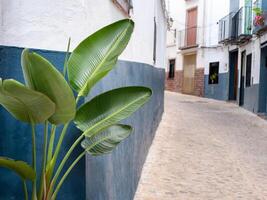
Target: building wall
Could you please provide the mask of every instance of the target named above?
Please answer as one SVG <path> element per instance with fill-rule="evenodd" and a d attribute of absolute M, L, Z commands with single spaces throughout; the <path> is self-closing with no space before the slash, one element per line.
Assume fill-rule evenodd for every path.
<path fill-rule="evenodd" d="M 112 88 L 133 85 L 142 85 L 151 87 L 154 94 L 151 101 L 140 111 L 125 122 L 135 126 L 136 132 L 111 155 L 96 159 L 87 156 L 86 164 L 82 161 L 65 183 L 58 199 L 70 200 L 83 199 L 118 200 L 131 199 L 135 192 L 144 161 L 163 111 L 164 84 L 165 74 L 164 69 L 166 60 L 165 56 L 166 32 L 167 27 L 162 0 L 133 0 L 133 9 L 130 16 L 135 22 L 135 29 L 130 42 L 126 49 L 120 57 L 117 66 L 113 72 L 95 87 L 91 95 L 97 94 Z M 80 0 L 76 1 L 66 0 L 52 1 L 30 0 L 26 1 L 2 0 L 0 10 L 0 78 L 15 78 L 23 82 L 20 64 L 20 53 L 24 47 L 32 48 L 51 60 L 56 65 L 58 69 L 62 69 L 66 50 L 68 37 L 72 38 L 71 51 L 83 39 L 100 28 L 118 20 L 127 17 L 109 0 Z M 29 127 L 25 125 L 20 125 L 7 114 L 1 107 L 0 114 L 6 120 L 0 132 L 0 155 L 12 156 L 19 159 L 30 161 L 30 151 L 28 147 L 29 139 L 26 132 Z M 0 192 L 0 199 L 8 199 L 10 195 L 12 199 L 21 199 L 20 182 L 16 182 L 14 175 L 10 175 L 1 169 L 0 173 L 5 175 L 0 181 L 1 187 L 5 193 Z M 154 38 L 154 20 L 156 21 L 157 33 L 157 49 L 155 62 L 153 58 Z M 63 148 L 65 152 L 70 143 L 79 133 L 73 131 L 74 127 L 71 128 L 67 142 Z M 6 181 L 11 180 L 15 187 L 13 191 Z M 23 140 L 17 141 L 17 132 L 22 134 Z M 15 142 L 20 144 L 15 146 L 10 146 Z M 15 128 L 7 130 L 10 125 Z M 121 192 L 120 188 L 124 188 L 124 193 Z M 86 170 L 86 177 L 91 179 L 85 179 L 85 168 Z M 23 152 L 25 148 L 25 154 L 17 154 Z M 85 197 L 85 186 L 87 192 Z M 41 139 L 37 144 L 41 144 Z M 38 152 L 42 151 L 39 147 Z"/>
<path fill-rule="evenodd" d="M 229 56 L 228 49 L 223 47 L 216 47 L 218 48 L 206 49 L 205 52 L 205 97 L 212 98 L 220 100 L 228 100 L 229 82 L 229 66 L 228 64 L 229 60 Z M 209 84 L 209 67 L 211 62 L 219 62 L 219 80 L 218 84 Z"/>
<path fill-rule="evenodd" d="M 173 57 L 176 53 L 176 73 L 177 75 L 174 80 L 170 80 L 166 79 L 166 89 L 176 91 L 182 91 L 182 82 L 181 77 L 183 77 L 184 55 L 192 54 L 193 53 L 197 54 L 196 66 L 195 75 L 195 94 L 202 96 L 204 95 L 208 97 L 219 97 L 221 93 L 224 93 L 223 88 L 227 81 L 227 74 L 228 69 L 225 67 L 225 63 L 224 59 L 227 58 L 227 55 L 218 44 L 218 30 L 219 28 L 217 23 L 221 17 L 227 14 L 229 10 L 229 1 L 227 0 L 220 1 L 208 0 L 193 0 L 189 1 L 178 2 L 180 6 L 177 6 L 178 3 L 174 4 L 174 8 L 171 8 L 171 13 L 174 13 L 173 9 L 179 9 L 179 13 L 173 15 L 176 19 L 174 25 L 178 32 L 186 28 L 186 10 L 194 7 L 198 7 L 198 14 L 197 21 L 198 27 L 197 40 L 198 48 L 194 49 L 182 50 L 178 50 L 178 46 L 175 50 L 168 42 L 168 52 L 167 56 L 169 59 L 173 59 Z M 221 85 L 211 88 L 206 80 L 208 76 L 209 72 L 209 63 L 215 61 L 221 61 L 220 67 L 221 79 Z M 179 44 L 179 38 L 177 38 L 177 47 Z M 166 70 L 167 72 L 169 67 L 167 64 Z"/>
<path fill-rule="evenodd" d="M 1 0 L 1 14 L 0 45 L 34 48 L 49 50 L 65 51 L 66 49 L 68 38 L 71 37 L 71 49 L 77 46 L 80 41 L 100 28 L 117 20 L 127 17 L 113 4 L 111 0 L 102 0 L 98 1 L 90 0 L 80 0 L 76 1 L 66 0 L 51 1 L 33 0 L 24 1 L 22 0 Z M 154 37 L 154 18 L 155 14 L 158 28 L 157 46 L 159 55 L 165 55 L 165 42 L 166 21 L 163 17 L 161 0 L 133 0 L 133 8 L 132 18 L 135 22 L 135 29 L 131 40 L 127 48 L 119 58 L 123 60 L 134 61 L 154 65 L 153 57 Z M 164 68 L 166 59 L 162 56 L 158 56 L 155 67 Z"/>

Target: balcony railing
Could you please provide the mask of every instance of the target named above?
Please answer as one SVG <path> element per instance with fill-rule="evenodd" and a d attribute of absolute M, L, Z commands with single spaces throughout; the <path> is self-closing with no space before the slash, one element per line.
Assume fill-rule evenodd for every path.
<path fill-rule="evenodd" d="M 238 43 L 237 44 L 245 42 L 251 38 L 252 36 L 252 7 L 250 7 L 246 6 L 239 9 L 237 13 L 234 15 L 233 20 L 233 33 L 235 34 L 234 37 L 235 38 L 234 43 Z"/>
<path fill-rule="evenodd" d="M 230 13 L 230 14 L 226 16 L 220 20 L 219 21 L 219 43 L 225 43 L 230 41 L 235 38 L 235 33 L 233 27 L 233 18 L 235 14 L 236 13 Z"/>
<path fill-rule="evenodd" d="M 258 9 L 259 12 L 257 13 L 255 10 L 253 13 L 253 33 L 255 34 L 259 34 L 267 30 L 267 2 L 264 0 L 258 0 L 254 2 L 254 6 L 253 7 L 254 9 Z"/>
<path fill-rule="evenodd" d="M 250 7 L 241 7 L 237 12 L 233 12 L 223 18 L 219 21 L 219 43 L 223 43 L 238 44 L 243 43 L 251 38 L 252 30 L 252 8 Z"/>
<path fill-rule="evenodd" d="M 184 30 L 178 31 L 177 37 L 178 47 L 181 50 L 193 48 L 198 46 L 199 45 L 198 40 L 198 36 L 199 28 L 197 27 L 191 27 Z"/>

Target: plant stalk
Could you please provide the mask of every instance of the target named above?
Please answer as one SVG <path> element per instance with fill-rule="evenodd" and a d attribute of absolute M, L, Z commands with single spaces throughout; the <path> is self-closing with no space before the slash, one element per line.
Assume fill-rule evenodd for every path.
<path fill-rule="evenodd" d="M 71 38 L 69 37 L 68 41 L 67 50 L 64 63 L 63 76 L 65 77 L 67 69 L 67 65 L 69 56 L 70 48 Z"/>
<path fill-rule="evenodd" d="M 56 126 L 52 124 L 51 128 L 51 132 L 50 136 L 49 145 L 48 149 L 47 162 L 48 163 L 51 161 L 53 153 L 54 142 L 55 138 Z"/>
<path fill-rule="evenodd" d="M 66 162 L 76 146 L 80 143 L 84 136 L 83 133 L 73 144 L 68 151 L 61 162 L 51 182 L 48 193 L 48 200 L 49 198 L 52 194 L 53 190 L 53 188 L 57 180 L 59 175 L 63 168 Z"/>
<path fill-rule="evenodd" d="M 60 189 L 63 183 L 71 171 L 75 166 L 83 157 L 86 153 L 86 151 L 84 151 L 84 152 L 80 154 L 70 166 L 62 177 L 56 188 L 54 193 L 53 194 L 51 198 L 51 200 L 55 200 Z"/>
<path fill-rule="evenodd" d="M 23 180 L 23 186 L 24 192 L 25 200 L 28 200 L 28 194 L 26 182 L 27 181 Z"/>
<path fill-rule="evenodd" d="M 48 134 L 48 123 L 46 120 L 44 130 L 44 137 L 43 150 L 42 167 L 42 171 L 41 175 L 40 186 L 38 194 L 38 199 L 41 200 L 43 196 L 43 191 L 45 175 L 46 165 L 47 150 Z"/>
<path fill-rule="evenodd" d="M 36 167 L 36 146 L 35 131 L 35 125 L 32 121 L 31 125 L 32 131 L 32 166 L 35 172 L 37 172 Z M 33 180 L 32 189 L 32 200 L 36 200 L 37 199 L 36 192 L 36 177 L 34 181 Z"/>

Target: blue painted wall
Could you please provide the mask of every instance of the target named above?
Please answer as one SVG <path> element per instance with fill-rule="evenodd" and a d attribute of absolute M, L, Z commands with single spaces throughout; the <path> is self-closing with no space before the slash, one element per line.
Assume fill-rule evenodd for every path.
<path fill-rule="evenodd" d="M 12 117 L 10 115 L 4 108 L 0 107 L 0 122 L 1 126 L 0 133 L 0 155 L 10 157 L 16 159 L 26 161 L 31 164 L 31 135 L 30 128 L 27 124 L 19 122 Z M 21 48 L 0 46 L 0 77 L 5 79 L 12 78 L 19 80 L 19 81 L 24 83 L 22 71 L 20 64 L 20 57 L 22 49 Z M 74 170 L 64 184 L 60 193 L 58 199 L 71 200 L 78 200 L 85 199 L 85 160 L 84 158 Z M 0 200 L 7 200 L 12 199 L 17 200 L 21 200 L 24 198 L 20 179 L 13 173 L 5 169 L 0 168 Z M 37 50 L 37 52 L 50 60 L 59 70 L 62 70 L 64 61 L 65 54 L 61 52 Z M 68 131 L 65 143 L 63 144 L 62 153 L 66 152 L 72 141 L 80 134 L 72 124 Z M 41 154 L 42 150 L 43 133 L 42 132 L 43 128 L 41 125 L 37 127 L 37 152 Z M 83 149 L 79 148 L 73 155 L 77 154 Z M 38 168 L 40 169 L 41 160 L 38 160 Z M 28 187 L 30 191 L 31 187 L 29 183 Z M 58 127 L 59 131 L 62 127 Z M 62 159 L 62 154 L 60 156 Z"/>
<path fill-rule="evenodd" d="M 153 95 L 151 101 L 131 117 L 123 122 L 132 125 L 135 129 L 134 133 L 115 150 L 112 154 L 101 157 L 93 157 L 87 154 L 86 165 L 87 172 L 86 177 L 86 183 L 87 200 L 129 200 L 133 199 L 141 173 L 142 167 L 151 144 L 158 124 L 160 122 L 163 110 L 164 98 L 164 86 L 165 74 L 164 70 L 155 68 L 146 64 L 130 62 L 120 61 L 116 69 L 112 71 L 110 75 L 103 79 L 92 91 L 92 96 L 98 95 L 100 91 L 104 91 L 127 85 L 141 85 L 151 87 L 153 90 Z"/>
<path fill-rule="evenodd" d="M 118 147 L 116 151 L 110 155 L 94 158 L 88 155 L 87 158 L 86 167 L 83 159 L 71 174 L 64 184 L 58 199 L 71 200 L 80 200 L 84 199 L 97 200 L 129 200 L 133 198 L 140 176 L 142 167 L 157 127 L 162 115 L 164 100 L 164 86 L 165 74 L 164 70 L 155 68 L 146 64 L 123 61 L 119 61 L 116 68 L 95 87 L 88 99 L 104 91 L 119 87 L 130 85 L 140 85 L 152 87 L 154 93 L 151 101 L 131 117 L 124 122 L 134 126 L 135 130 L 134 134 Z M 31 138 L 29 126 L 16 121 L 0 106 L 0 117 L 1 121 L 0 138 L 0 155 L 6 156 L 25 161 L 31 162 Z M 22 71 L 20 65 L 20 60 L 21 48 L 0 46 L 0 78 L 14 78 L 23 82 Z M 0 200 L 18 199 L 19 200 L 23 199 L 21 183 L 19 179 L 12 173 L 5 169 L 0 169 Z M 65 56 L 63 52 L 37 50 L 37 52 L 47 58 L 60 70 L 62 70 Z M 64 143 L 62 153 L 65 153 L 71 143 L 79 134 L 73 124 L 69 129 L 66 142 Z M 38 152 L 41 153 L 42 141 L 42 127 L 39 126 L 38 140 L 37 142 Z M 81 147 L 74 153 L 77 155 L 81 151 Z M 86 193 L 85 190 L 85 181 L 86 183 Z M 39 169 L 41 161 L 39 161 Z"/>
<path fill-rule="evenodd" d="M 219 83 L 217 84 L 209 84 L 209 75 L 205 75 L 205 89 L 204 87 L 205 93 L 205 97 L 209 98 L 213 98 L 214 99 L 227 101 L 228 100 L 229 88 L 229 73 L 220 73 L 219 76 Z"/>
<path fill-rule="evenodd" d="M 258 112 L 259 102 L 259 84 L 255 84 L 250 87 L 246 87 L 244 90 L 244 103 L 243 107 L 248 110 L 253 112 L 256 113 Z"/>

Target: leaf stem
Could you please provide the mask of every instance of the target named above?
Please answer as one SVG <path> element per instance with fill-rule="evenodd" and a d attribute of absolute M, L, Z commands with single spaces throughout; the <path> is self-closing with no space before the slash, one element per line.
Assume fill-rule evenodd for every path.
<path fill-rule="evenodd" d="M 86 151 L 84 151 L 84 152 L 80 154 L 70 166 L 62 177 L 56 188 L 54 193 L 53 194 L 51 198 L 51 200 L 55 200 L 60 189 L 63 183 L 71 171 L 74 167 L 83 157 L 86 153 Z"/>
<path fill-rule="evenodd" d="M 36 148 L 35 133 L 35 125 L 32 121 L 31 125 L 32 131 L 32 166 L 35 172 L 37 172 L 36 167 Z M 32 200 L 36 200 L 37 199 L 36 194 L 36 177 L 34 181 L 33 180 L 32 189 Z"/>
<path fill-rule="evenodd" d="M 49 144 L 48 151 L 47 159 L 47 163 L 49 163 L 51 161 L 53 153 L 54 142 L 55 138 L 56 126 L 52 124 L 51 129 Z"/>
<path fill-rule="evenodd" d="M 26 182 L 25 180 L 21 180 L 23 181 L 23 186 L 25 198 L 25 200 L 28 200 L 28 194 Z"/>
<path fill-rule="evenodd" d="M 45 175 L 46 165 L 47 150 L 48 134 L 48 123 L 46 120 L 44 128 L 44 137 L 43 150 L 42 167 L 42 171 L 41 175 L 40 186 L 38 194 L 38 199 L 41 200 L 43 195 L 43 191 Z"/>
<path fill-rule="evenodd" d="M 52 180 L 50 185 L 48 194 L 48 198 L 52 195 L 53 189 L 54 186 L 57 180 L 59 175 L 63 168 L 66 162 L 76 146 L 80 143 L 84 136 L 83 133 L 73 144 L 68 151 L 61 162 L 55 174 L 55 175 Z"/>
<path fill-rule="evenodd" d="M 71 38 L 69 37 L 68 41 L 67 50 L 64 63 L 63 76 L 65 77 L 67 69 L 67 63 L 68 61 L 70 48 Z"/>

